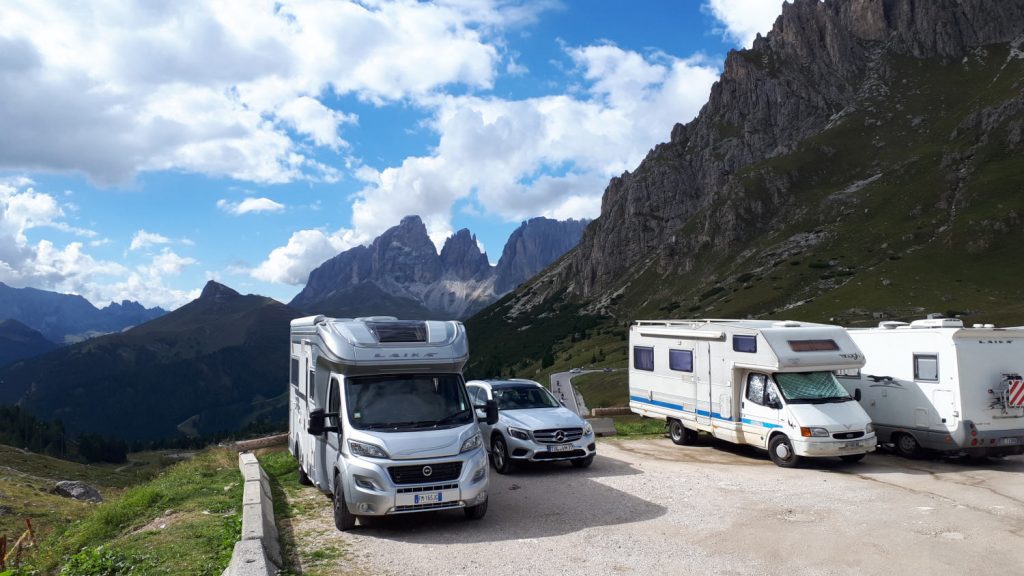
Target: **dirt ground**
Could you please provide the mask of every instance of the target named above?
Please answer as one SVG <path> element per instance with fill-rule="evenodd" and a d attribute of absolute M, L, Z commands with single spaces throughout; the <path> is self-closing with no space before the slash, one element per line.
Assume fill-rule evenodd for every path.
<path fill-rule="evenodd" d="M 309 574 L 523 574 L 527 575 L 693 573 L 737 575 L 910 574 L 1021 574 L 1024 566 L 1024 456 L 974 464 L 940 459 L 908 460 L 884 453 L 873 454 L 855 465 L 827 459 L 790 470 L 775 467 L 763 452 L 706 439 L 699 446 L 679 447 L 665 439 L 601 441 L 594 466 L 581 471 L 564 464 L 530 466 L 509 477 L 492 473 L 488 516 L 478 522 L 466 521 L 461 511 L 390 517 L 342 534 L 333 529 L 329 500 L 309 488 L 300 493 L 309 512 L 289 522 L 296 537 L 298 558 Z M 344 557 L 331 553 L 345 549 Z"/>

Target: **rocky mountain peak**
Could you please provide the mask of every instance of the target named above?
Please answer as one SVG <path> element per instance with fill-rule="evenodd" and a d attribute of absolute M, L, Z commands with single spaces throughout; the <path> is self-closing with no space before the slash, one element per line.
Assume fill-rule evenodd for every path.
<path fill-rule="evenodd" d="M 503 294 L 528 279 L 575 246 L 589 222 L 588 220 L 572 220 L 560 221 L 542 217 L 537 217 L 524 222 L 511 235 L 504 248 L 496 270 L 497 274 L 496 289 Z"/>
<path fill-rule="evenodd" d="M 465 280 L 481 277 L 490 272 L 490 265 L 486 254 L 480 250 L 476 237 L 466 228 L 460 230 L 446 240 L 440 254 L 440 261 L 443 269 L 457 278 Z"/>
<path fill-rule="evenodd" d="M 220 303 L 241 296 L 238 292 L 224 285 L 210 279 L 204 287 L 197 301 L 210 301 Z"/>
<path fill-rule="evenodd" d="M 401 284 L 412 283 L 428 283 L 437 280 L 442 274 L 440 262 L 435 246 L 428 235 L 426 227 L 418 216 L 407 216 L 401 220 L 400 224 L 387 230 L 372 242 L 371 248 L 371 264 L 375 274 L 387 279 Z"/>

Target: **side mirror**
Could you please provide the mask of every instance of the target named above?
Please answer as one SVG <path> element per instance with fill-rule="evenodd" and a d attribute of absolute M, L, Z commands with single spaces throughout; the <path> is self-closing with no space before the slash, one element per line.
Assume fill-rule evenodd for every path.
<path fill-rule="evenodd" d="M 498 408 L 497 402 L 494 400 L 487 400 L 485 409 L 486 415 L 486 420 L 485 420 L 488 425 L 493 425 L 497 423 L 499 419 Z"/>
<path fill-rule="evenodd" d="M 326 417 L 325 410 L 321 409 L 316 409 L 310 412 L 307 431 L 310 435 L 319 436 L 325 433 L 326 429 Z"/>
<path fill-rule="evenodd" d="M 861 389 L 857 388 L 856 388 L 854 392 L 854 398 L 857 402 L 861 401 L 862 397 Z"/>
<path fill-rule="evenodd" d="M 778 410 L 781 410 L 783 407 L 781 402 L 777 400 L 773 401 L 771 401 L 766 405 L 770 408 Z"/>

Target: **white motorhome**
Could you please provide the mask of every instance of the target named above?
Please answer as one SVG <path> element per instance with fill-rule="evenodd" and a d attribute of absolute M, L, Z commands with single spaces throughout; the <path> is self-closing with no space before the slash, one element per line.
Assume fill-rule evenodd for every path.
<path fill-rule="evenodd" d="M 299 482 L 313 485 L 333 497 L 335 523 L 340 531 L 352 528 L 359 517 L 462 508 L 469 519 L 481 519 L 487 510 L 488 461 L 461 371 L 469 353 L 463 324 L 452 321 L 399 321 L 392 317 L 341 319 L 313 316 L 292 320 L 290 339 L 290 414 L 289 447 L 299 464 Z M 489 421 L 497 422 L 497 406 L 489 402 L 485 409 Z"/>
<path fill-rule="evenodd" d="M 959 319 L 932 317 L 909 323 L 885 321 L 875 328 L 849 329 L 850 336 L 866 355 L 867 361 L 859 377 L 839 379 L 852 394 L 859 390 L 861 403 L 874 422 L 880 442 L 893 444 L 897 452 L 912 457 L 922 448 L 982 457 L 1024 453 L 1024 330 L 996 328 L 992 325 L 976 325 L 967 329 Z"/>
<path fill-rule="evenodd" d="M 637 414 L 666 420 L 670 438 L 677 444 L 693 443 L 699 430 L 736 444 L 748 444 L 767 450 L 773 462 L 782 467 L 796 466 L 801 457 L 839 457 L 851 463 L 859 460 L 877 445 L 870 419 L 858 403 L 837 382 L 833 371 L 857 370 L 864 364 L 864 356 L 841 327 L 791 321 L 779 322 L 759 320 L 654 320 L 636 322 L 630 329 L 629 407 Z"/>

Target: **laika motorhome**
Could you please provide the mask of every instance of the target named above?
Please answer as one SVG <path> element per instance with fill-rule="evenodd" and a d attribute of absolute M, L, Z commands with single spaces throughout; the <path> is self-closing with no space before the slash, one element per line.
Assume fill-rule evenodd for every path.
<path fill-rule="evenodd" d="M 748 444 L 767 450 L 773 462 L 782 467 L 796 466 L 801 457 L 838 457 L 853 463 L 875 448 L 875 437 L 869 418 L 857 402 L 840 386 L 832 372 L 860 369 L 864 362 L 863 355 L 841 327 L 807 323 L 748 320 L 662 320 L 658 321 L 637 321 L 630 331 L 629 393 L 631 410 L 641 415 L 666 420 L 670 438 L 677 444 L 692 444 L 700 430 L 734 443 Z"/>
<path fill-rule="evenodd" d="M 1024 454 L 1024 340 L 1024 331 L 983 325 L 966 328 L 959 319 L 933 317 L 909 323 L 883 322 L 876 328 L 848 330 L 868 359 L 858 378 L 839 378 L 848 391 L 861 393 L 861 403 L 874 422 L 880 442 L 893 444 L 897 452 L 912 457 L 922 448 L 978 456 Z"/>
<path fill-rule="evenodd" d="M 290 351 L 290 414 L 289 447 L 299 462 L 299 482 L 312 484 L 333 497 L 335 524 L 342 531 L 353 527 L 359 517 L 462 508 L 468 518 L 479 519 L 487 512 L 488 461 L 461 371 L 469 352 L 463 324 L 452 321 L 399 321 L 392 317 L 334 319 L 317 316 L 294 319 L 291 324 Z M 492 402 L 484 407 L 489 421 L 497 422 L 497 406 Z"/>

